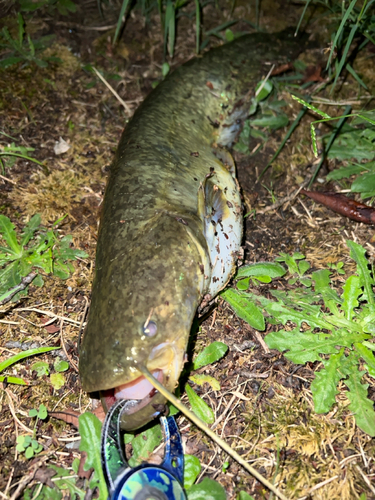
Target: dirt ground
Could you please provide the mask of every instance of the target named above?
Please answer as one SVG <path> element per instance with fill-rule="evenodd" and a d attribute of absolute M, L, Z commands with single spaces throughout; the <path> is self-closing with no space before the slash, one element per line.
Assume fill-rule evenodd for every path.
<path fill-rule="evenodd" d="M 30 287 L 28 298 L 4 306 L 0 316 L 0 361 L 30 346 L 63 346 L 56 354 L 70 362 L 63 387 L 55 391 L 47 376 L 38 379 L 30 367 L 36 359 L 28 359 L 8 370 L 7 375 L 17 374 L 31 382 L 27 387 L 5 384 L 0 393 L 0 498 L 21 498 L 26 487 L 36 495 L 39 484 L 48 482 L 45 466 L 52 464 L 69 469 L 74 459 L 82 457 L 78 449 L 79 435 L 75 426 L 52 417 L 38 423 L 38 439 L 45 449 L 30 461 L 16 451 L 16 437 L 34 425 L 27 411 L 44 403 L 49 412 L 74 411 L 81 413 L 92 408 L 92 402 L 81 388 L 77 370 L 78 358 L 78 334 L 87 313 L 93 275 L 99 212 L 110 164 L 122 131 L 127 121 L 161 76 L 163 48 L 158 17 L 153 12 L 147 24 L 137 9 L 132 11 L 118 46 L 110 44 L 118 14 L 118 6 L 103 3 L 104 19 L 99 14 L 96 0 L 78 3 L 78 11 L 68 16 L 54 14 L 36 15 L 26 23 L 33 38 L 52 33 L 56 39 L 44 54 L 58 57 L 63 61 L 44 68 L 17 65 L 0 72 L 0 131 L 17 139 L 17 144 L 35 148 L 31 155 L 45 166 L 20 159 L 0 177 L 0 209 L 20 230 L 33 214 L 40 213 L 44 224 L 50 226 L 60 217 L 68 214 L 59 228 L 60 234 L 72 234 L 75 246 L 86 251 L 90 256 L 75 263 L 75 273 L 66 281 L 46 276 L 44 288 Z M 337 499 L 375 498 L 375 448 L 373 440 L 355 426 L 343 385 L 337 399 L 337 406 L 328 414 L 314 414 L 310 386 L 317 364 L 294 365 L 278 352 L 265 347 L 263 336 L 237 317 L 226 303 L 218 300 L 218 305 L 203 321 L 195 343 L 196 353 L 213 340 L 224 341 L 230 348 L 222 361 L 199 371 L 215 376 L 221 383 L 221 391 L 195 386 L 195 390 L 211 405 L 219 422 L 215 430 L 262 474 L 272 481 L 291 498 Z M 315 270 L 330 262 L 351 262 L 344 239 L 351 238 L 365 246 L 371 260 L 374 256 L 373 227 L 349 221 L 302 197 L 297 197 L 269 211 L 268 207 L 292 193 L 311 176 L 317 164 L 311 149 L 309 126 L 312 116 L 307 116 L 262 180 L 257 184 L 257 177 L 274 153 L 286 130 L 275 131 L 264 146 L 251 156 L 234 154 L 246 212 L 256 211 L 256 217 L 247 216 L 244 240 L 244 262 L 273 261 L 279 252 L 302 252 Z M 273 497 L 261 484 L 230 459 L 215 445 L 181 415 L 178 422 L 187 453 L 198 456 L 202 464 L 202 474 L 215 479 L 225 488 L 231 500 L 242 490 L 259 499 Z M 255 2 L 241 1 L 231 13 L 231 5 L 208 3 L 203 10 L 203 28 L 207 31 L 231 18 L 242 19 L 232 30 L 252 31 L 246 20 L 255 22 Z M 276 31 L 297 23 L 303 6 L 269 0 L 261 5 L 260 24 L 264 30 Z M 174 59 L 169 61 L 172 68 L 193 57 L 195 46 L 194 22 L 184 15 L 179 19 Z M 307 56 L 317 63 L 324 61 L 329 30 L 313 20 L 307 29 L 318 38 L 322 48 Z M 126 103 L 127 111 L 89 69 L 89 64 L 104 71 L 105 76 Z M 335 96 L 336 100 L 357 100 L 358 86 L 348 78 L 348 85 Z M 16 17 L 13 5 L 6 5 L 0 24 L 16 28 Z M 288 103 L 286 111 L 292 121 L 301 107 L 285 92 L 282 96 Z M 65 153 L 56 155 L 53 147 L 62 138 L 70 147 Z M 86 478 L 80 477 L 76 485 L 87 490 L 86 499 L 92 496 Z M 319 175 L 318 182 L 336 165 L 327 161 Z M 375 400 L 375 388 L 372 379 L 368 378 L 370 399 Z M 53 365 L 53 355 L 39 357 Z M 11 140 L 0 135 L 0 143 L 4 146 Z M 257 149 L 259 140 L 253 139 L 250 150 Z M 211 47 L 220 42 L 211 36 Z M 270 285 L 263 285 L 262 293 L 267 293 Z"/>

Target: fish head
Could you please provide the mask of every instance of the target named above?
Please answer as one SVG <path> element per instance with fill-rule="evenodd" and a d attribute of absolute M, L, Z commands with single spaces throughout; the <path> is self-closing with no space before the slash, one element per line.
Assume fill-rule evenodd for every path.
<path fill-rule="evenodd" d="M 174 218 L 166 215 L 144 226 L 130 242 L 125 231 L 122 246 L 117 244 L 111 245 L 111 241 L 101 231 L 98 244 L 96 274 L 94 280 L 91 305 L 80 353 L 79 371 L 83 387 L 87 392 L 100 392 L 106 410 L 118 399 L 129 399 L 122 416 L 122 426 L 126 431 L 141 427 L 160 413 L 160 409 L 165 400 L 144 377 L 137 367 L 144 366 L 170 391 L 174 391 L 186 357 L 186 349 L 191 327 L 204 284 L 200 252 L 184 226 Z"/>

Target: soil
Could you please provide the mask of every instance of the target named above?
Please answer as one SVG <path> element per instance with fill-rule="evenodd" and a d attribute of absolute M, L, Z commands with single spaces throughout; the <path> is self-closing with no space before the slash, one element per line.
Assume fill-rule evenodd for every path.
<path fill-rule="evenodd" d="M 40 213 L 47 228 L 60 218 L 66 216 L 58 227 L 59 235 L 72 235 L 74 246 L 86 251 L 89 257 L 76 261 L 74 274 L 66 280 L 42 274 L 46 284 L 41 288 L 31 285 L 27 296 L 18 302 L 5 304 L 0 315 L 0 362 L 29 347 L 58 346 L 59 350 L 37 358 L 49 362 L 51 374 L 56 356 L 68 360 L 70 367 L 64 374 L 64 386 L 54 389 L 49 376 L 38 377 L 32 368 L 35 358 L 25 359 L 3 373 L 26 378 L 27 387 L 4 383 L 0 398 L 0 489 L 2 498 L 36 498 L 41 484 L 52 487 L 50 464 L 70 470 L 75 459 L 82 460 L 75 417 L 96 405 L 81 389 L 78 373 L 78 336 L 87 315 L 93 275 L 99 215 L 110 164 L 124 126 L 136 108 L 162 77 L 163 46 L 158 15 L 153 10 L 146 21 L 139 8 L 133 8 L 117 45 L 111 43 L 120 6 L 110 2 L 102 5 L 103 18 L 94 0 L 77 3 L 77 13 L 62 16 L 56 10 L 25 16 L 28 31 L 34 40 L 53 33 L 54 41 L 39 57 L 59 57 L 61 62 L 50 62 L 47 67 L 21 63 L 0 71 L 1 148 L 12 142 L 32 149 L 27 153 L 43 165 L 20 158 L 11 167 L 6 159 L 0 180 L 0 211 L 11 219 L 19 232 L 34 213 Z M 335 408 L 328 414 L 314 414 L 310 385 L 320 364 L 294 365 L 276 350 L 269 350 L 262 338 L 276 326 L 268 324 L 266 332 L 258 332 L 236 316 L 226 302 L 218 298 L 214 308 L 202 318 L 195 342 L 195 354 L 212 341 L 222 341 L 230 347 L 224 359 L 197 371 L 217 378 L 222 388 L 216 392 L 208 385 L 191 385 L 215 411 L 216 432 L 290 498 L 334 499 L 375 498 L 374 440 L 356 427 L 348 408 L 347 388 L 341 384 Z M 309 127 L 313 117 L 308 113 L 260 182 L 257 177 L 271 159 L 287 129 L 271 132 L 266 144 L 252 138 L 249 155 L 234 154 L 245 207 L 244 263 L 274 260 L 280 252 L 302 252 L 315 270 L 343 260 L 347 272 L 354 269 L 345 240 L 350 238 L 365 246 L 370 260 L 374 260 L 373 227 L 350 221 L 307 199 L 293 194 L 314 172 L 317 162 L 312 153 Z M 219 482 L 232 500 L 243 490 L 256 499 L 273 497 L 268 491 L 183 416 L 177 418 L 186 452 L 200 458 L 203 474 Z M 255 3 L 241 1 L 231 12 L 232 2 L 208 3 L 203 9 L 202 25 L 204 33 L 233 18 L 242 20 L 230 28 L 237 32 L 252 31 L 256 13 Z M 166 57 L 172 69 L 195 55 L 194 5 L 189 2 L 178 22 L 174 58 Z M 303 7 L 270 0 L 261 4 L 259 23 L 263 30 L 276 31 L 297 23 Z M 49 411 L 48 419 L 38 422 L 36 432 L 43 451 L 30 460 L 16 450 L 16 438 L 34 427 L 35 420 L 27 412 L 43 403 Z M 321 47 L 303 56 L 316 67 L 323 67 L 330 26 L 321 27 L 311 11 L 311 21 L 307 28 Z M 334 97 L 338 100 L 357 100 L 359 86 L 348 76 Z M 0 26 L 8 26 L 10 33 L 17 34 L 17 19 L 14 4 L 5 4 Z M 126 110 L 90 69 L 96 66 L 126 103 Z M 302 108 L 284 90 L 281 95 L 287 102 L 286 110 L 291 122 Z M 86 492 L 86 499 L 96 497 L 81 466 L 76 485 Z M 333 161 L 325 161 L 313 188 L 325 181 L 325 174 L 338 165 Z M 287 280 L 281 279 L 277 282 L 257 288 L 266 297 L 272 287 L 288 288 Z M 71 414 L 72 424 L 51 416 L 52 411 Z M 55 154 L 55 144 L 64 140 L 69 147 L 63 154 Z M 367 376 L 370 398 L 375 401 L 375 383 Z M 375 75 L 366 67 L 365 82 L 369 84 Z M 212 36 L 206 49 L 222 42 Z M 342 108 L 330 107 L 331 114 L 339 114 Z M 313 86 L 321 85 L 319 70 Z M 337 189 L 332 182 L 324 190 Z M 329 87 L 321 95 L 329 98 Z M 337 276 L 337 286 L 344 282 Z"/>

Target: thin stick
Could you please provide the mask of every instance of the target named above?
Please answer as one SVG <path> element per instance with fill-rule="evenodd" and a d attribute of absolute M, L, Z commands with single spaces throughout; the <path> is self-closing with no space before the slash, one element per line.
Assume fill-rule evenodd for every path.
<path fill-rule="evenodd" d="M 234 450 L 222 439 L 218 436 L 198 417 L 181 403 L 182 402 L 172 394 L 150 373 L 146 367 L 138 365 L 138 368 L 149 382 L 168 400 L 183 413 L 198 427 L 202 430 L 228 454 L 247 470 L 251 474 L 260 482 L 275 494 L 279 498 L 282 500 L 288 500 L 279 490 L 252 467 Z"/>
<path fill-rule="evenodd" d="M 122 105 L 127 113 L 130 115 L 132 114 L 131 110 L 128 105 L 119 95 L 113 88 L 104 78 L 100 73 L 94 66 L 93 69 L 96 74 L 99 78 L 107 87 Z"/>
<path fill-rule="evenodd" d="M 13 296 L 17 294 L 20 291 L 25 290 L 30 283 L 34 280 L 38 273 L 32 272 L 27 276 L 22 278 L 21 283 L 13 287 L 0 297 L 0 306 L 3 305 L 11 300 Z"/>
<path fill-rule="evenodd" d="M 76 325 L 80 325 L 80 322 L 63 316 L 58 315 L 50 311 L 37 309 L 38 308 L 18 308 L 17 311 L 25 311 L 36 312 L 57 319 L 62 319 L 67 322 L 72 323 Z M 37 326 L 44 327 L 44 323 L 43 325 L 35 325 Z"/>

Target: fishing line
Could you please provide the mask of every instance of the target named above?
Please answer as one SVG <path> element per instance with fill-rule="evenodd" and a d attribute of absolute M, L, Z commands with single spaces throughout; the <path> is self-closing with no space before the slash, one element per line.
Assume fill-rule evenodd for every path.
<path fill-rule="evenodd" d="M 149 371 L 146 367 L 139 365 L 137 367 L 148 381 L 169 401 L 184 414 L 198 427 L 202 430 L 228 454 L 247 470 L 252 475 L 260 482 L 275 494 L 279 498 L 282 500 L 289 500 L 278 489 L 251 466 L 234 450 L 222 439 L 214 432 L 198 417 L 191 411 L 178 399 L 165 388 Z"/>

